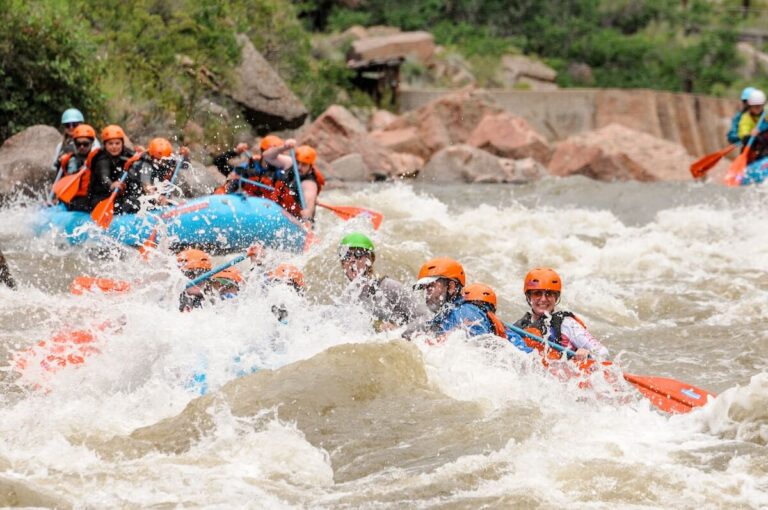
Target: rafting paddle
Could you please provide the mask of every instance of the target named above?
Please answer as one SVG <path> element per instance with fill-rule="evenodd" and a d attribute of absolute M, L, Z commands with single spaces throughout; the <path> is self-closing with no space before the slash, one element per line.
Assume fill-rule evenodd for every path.
<path fill-rule="evenodd" d="M 748 142 L 739 155 L 731 164 L 725 177 L 724 178 L 724 183 L 728 186 L 738 186 L 741 181 L 741 177 L 748 163 L 749 153 L 752 145 L 757 135 L 751 135 Z M 755 126 L 759 128 L 765 118 L 766 113 L 765 108 Z"/>
<path fill-rule="evenodd" d="M 736 144 L 732 144 L 727 147 L 716 152 L 704 156 L 692 164 L 689 169 L 692 176 L 695 179 L 701 178 L 725 156 L 731 152 L 736 146 Z"/>
<path fill-rule="evenodd" d="M 383 213 L 360 207 L 352 206 L 333 206 L 325 203 L 317 202 L 318 206 L 329 210 L 346 221 L 354 217 L 359 216 L 369 217 L 373 224 L 375 231 L 381 226 L 383 219 Z M 241 181 L 273 192 L 275 188 L 243 177 L 239 177 Z"/>
<path fill-rule="evenodd" d="M 57 180 L 52 187 L 52 191 L 62 202 L 69 203 L 75 196 L 80 186 L 81 180 L 87 169 L 84 167 L 74 174 L 64 176 Z"/>
<path fill-rule="evenodd" d="M 306 208 L 306 203 L 304 199 L 300 176 L 297 164 L 295 148 L 291 147 L 290 151 L 292 162 L 294 178 L 295 179 L 298 195 L 300 208 L 303 210 Z"/>
<path fill-rule="evenodd" d="M 124 171 L 119 181 L 119 185 L 112 191 L 109 197 L 99 202 L 93 210 L 91 214 L 91 217 L 96 224 L 105 229 L 109 227 L 112 221 L 114 213 L 114 203 L 121 186 L 127 177 L 128 172 Z"/>
<path fill-rule="evenodd" d="M 651 376 L 643 376 L 623 373 L 623 378 L 637 389 L 643 395 L 649 399 L 654 406 L 666 412 L 675 413 L 686 413 L 707 403 L 709 396 L 715 397 L 716 395 L 705 390 L 677 380 L 667 378 Z M 574 356 L 575 352 L 556 343 L 548 341 L 527 331 L 510 324 L 504 323 L 506 327 L 513 331 L 566 354 L 569 358 Z M 610 362 L 604 362 L 603 365 L 610 365 Z"/>
<path fill-rule="evenodd" d="M 214 276 L 216 274 L 246 259 L 250 254 L 251 250 L 249 248 L 246 252 L 235 257 L 229 261 L 224 263 L 189 281 L 185 286 L 185 290 L 198 285 Z"/>

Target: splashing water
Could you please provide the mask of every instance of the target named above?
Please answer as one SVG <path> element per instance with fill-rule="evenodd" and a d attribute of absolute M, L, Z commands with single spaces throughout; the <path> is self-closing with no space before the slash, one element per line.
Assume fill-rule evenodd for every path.
<path fill-rule="evenodd" d="M 28 227 L 35 205 L 20 199 L 2 208 L 0 242 L 20 289 L 0 289 L 0 384 L 0 505 L 116 507 L 181 506 L 505 508 L 723 507 L 754 508 L 768 507 L 768 406 L 768 344 L 763 324 L 768 315 L 768 213 L 761 206 L 766 191 L 677 183 L 599 183 L 577 178 L 546 180 L 527 186 L 360 186 L 328 191 L 327 202 L 368 207 L 385 213 L 383 228 L 374 232 L 363 218 L 345 222 L 320 211 L 317 232 L 322 242 L 305 255 L 272 254 L 266 265 L 288 260 L 304 268 L 308 291 L 304 298 L 285 288 L 262 289 L 260 270 L 247 273 L 248 286 L 237 298 L 186 314 L 178 313 L 178 295 L 184 283 L 172 256 L 159 253 L 145 262 L 134 252 L 114 246 L 109 257 L 93 247 L 70 247 L 51 237 L 34 239 Z M 489 283 L 499 295 L 499 316 L 513 322 L 526 311 L 521 278 L 533 266 L 554 266 L 565 280 L 562 308 L 577 312 L 610 350 L 615 361 L 631 372 L 676 378 L 721 394 L 703 409 L 679 417 L 660 414 L 629 387 L 608 399 L 598 376 L 589 391 L 556 379 L 527 355 L 492 340 L 466 341 L 457 334 L 440 346 L 397 340 L 397 332 L 374 334 L 363 310 L 345 301 L 345 283 L 335 252 L 339 238 L 351 230 L 365 231 L 377 245 L 376 271 L 411 284 L 421 263 L 437 254 L 455 257 L 464 264 L 469 280 Z M 20 377 L 11 357 L 68 328 L 89 331 L 97 353 L 55 372 L 29 369 Z M 81 273 L 131 281 L 128 293 L 71 295 L 67 287 Z M 270 308 L 282 304 L 289 312 L 287 325 L 278 321 Z"/>

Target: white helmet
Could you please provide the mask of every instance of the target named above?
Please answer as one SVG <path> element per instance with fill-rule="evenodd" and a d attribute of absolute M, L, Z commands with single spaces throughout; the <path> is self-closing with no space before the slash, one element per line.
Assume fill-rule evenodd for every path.
<path fill-rule="evenodd" d="M 748 105 L 753 106 L 760 105 L 764 105 L 766 102 L 766 95 L 762 90 L 756 89 L 751 92 L 747 101 Z"/>

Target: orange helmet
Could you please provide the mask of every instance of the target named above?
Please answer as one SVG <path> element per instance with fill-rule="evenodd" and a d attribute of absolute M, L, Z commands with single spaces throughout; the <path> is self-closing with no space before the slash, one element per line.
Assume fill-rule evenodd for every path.
<path fill-rule="evenodd" d="M 438 257 L 430 260 L 423 265 L 418 274 L 418 279 L 416 283 L 416 287 L 422 287 L 442 278 L 452 279 L 457 281 L 464 287 L 466 279 L 462 265 L 454 259 L 442 257 Z"/>
<path fill-rule="evenodd" d="M 284 144 L 284 140 L 279 137 L 275 135 L 268 135 L 261 139 L 259 147 L 261 151 L 267 150 L 273 147 L 281 146 Z"/>
<path fill-rule="evenodd" d="M 275 281 L 280 281 L 288 283 L 291 283 L 298 288 L 304 288 L 304 277 L 302 272 L 297 267 L 290 264 L 281 264 L 267 274 L 268 280 Z"/>
<path fill-rule="evenodd" d="M 167 139 L 163 138 L 153 138 L 149 143 L 147 151 L 152 158 L 156 159 L 160 159 L 170 157 L 173 151 L 171 143 Z"/>
<path fill-rule="evenodd" d="M 101 138 L 102 142 L 114 139 L 125 139 L 125 134 L 123 130 L 120 126 L 116 125 L 108 125 L 102 130 L 101 134 Z"/>
<path fill-rule="evenodd" d="M 194 249 L 187 249 L 178 253 L 177 258 L 178 265 L 182 271 L 187 271 L 202 270 L 207 271 L 213 268 L 211 256 L 202 250 Z"/>
<path fill-rule="evenodd" d="M 242 274 L 237 268 L 233 267 L 229 267 L 215 274 L 212 278 L 215 279 L 224 279 L 229 281 L 237 285 L 241 284 L 244 280 Z"/>
<path fill-rule="evenodd" d="M 561 292 L 562 286 L 562 281 L 559 275 L 551 268 L 536 268 L 529 271 L 525 277 L 524 284 L 524 293 L 527 293 L 532 290 L 549 290 L 557 292 Z"/>
<path fill-rule="evenodd" d="M 495 292 L 490 286 L 480 283 L 475 283 L 467 286 L 463 289 L 462 296 L 467 301 L 478 301 L 488 303 L 495 309 L 497 305 L 497 297 Z"/>
<path fill-rule="evenodd" d="M 317 157 L 317 153 L 315 149 L 307 145 L 301 145 L 296 150 L 296 158 L 297 162 L 312 165 L 316 163 Z"/>
<path fill-rule="evenodd" d="M 96 133 L 93 127 L 87 124 L 79 124 L 74 130 L 72 135 L 73 139 L 81 138 L 85 138 L 96 139 Z"/>

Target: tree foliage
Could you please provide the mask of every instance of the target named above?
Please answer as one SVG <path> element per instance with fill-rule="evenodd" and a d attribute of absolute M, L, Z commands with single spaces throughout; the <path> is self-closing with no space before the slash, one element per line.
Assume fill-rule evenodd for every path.
<path fill-rule="evenodd" d="M 30 125 L 44 123 L 58 126 L 62 111 L 71 107 L 78 107 L 91 119 L 98 120 L 103 117 L 104 101 L 95 83 L 102 66 L 94 57 L 95 46 L 77 23 L 65 12 L 33 6 L 19 0 L 3 0 L 0 12 L 0 141 Z"/>

